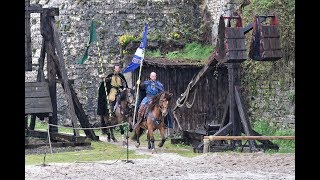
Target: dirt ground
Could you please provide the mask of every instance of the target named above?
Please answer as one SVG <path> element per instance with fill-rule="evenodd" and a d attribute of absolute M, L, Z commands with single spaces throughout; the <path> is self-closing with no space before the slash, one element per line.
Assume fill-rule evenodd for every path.
<path fill-rule="evenodd" d="M 86 163 L 81 162 L 67 163 L 51 163 L 45 166 L 37 165 L 25 165 L 25 179 L 35 180 L 52 179 L 74 179 L 107 180 L 115 179 L 119 180 L 124 179 L 133 179 L 137 180 L 144 179 L 167 179 L 178 180 L 197 179 L 201 180 L 222 179 L 228 179 L 237 180 L 244 179 L 248 180 L 255 179 L 263 180 L 266 179 L 270 180 L 275 179 L 295 179 L 295 154 L 268 154 L 260 152 L 256 153 L 226 153 L 224 152 L 203 154 L 199 156 L 191 158 L 183 157 L 177 154 L 170 153 L 166 153 L 159 149 L 156 154 L 153 154 L 145 147 L 136 148 L 132 142 L 128 149 L 134 150 L 138 153 L 151 155 L 152 157 L 148 159 L 133 159 L 132 163 L 120 160 L 115 162 L 115 160 Z"/>

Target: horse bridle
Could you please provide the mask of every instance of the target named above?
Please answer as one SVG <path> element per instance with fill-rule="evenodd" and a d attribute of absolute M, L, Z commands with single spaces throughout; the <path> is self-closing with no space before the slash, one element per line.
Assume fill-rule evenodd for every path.
<path fill-rule="evenodd" d="M 166 98 L 163 99 L 162 100 L 159 100 L 159 107 L 160 107 L 160 111 L 161 113 L 164 111 L 162 109 L 163 108 L 163 103 L 164 101 L 167 101 Z M 165 99 L 165 100 L 164 100 Z"/>

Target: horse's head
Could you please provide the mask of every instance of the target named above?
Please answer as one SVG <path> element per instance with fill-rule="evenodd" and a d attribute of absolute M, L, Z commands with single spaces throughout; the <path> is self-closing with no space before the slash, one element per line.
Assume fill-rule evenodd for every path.
<path fill-rule="evenodd" d="M 134 90 L 129 88 L 124 88 L 124 89 L 121 94 L 120 96 L 121 101 L 125 101 L 130 109 L 131 108 L 135 105 L 135 103 Z"/>
<path fill-rule="evenodd" d="M 168 110 L 169 102 L 173 94 L 165 91 L 166 92 L 161 93 L 160 95 L 159 104 L 162 115 L 162 116 L 166 116 L 168 114 Z"/>

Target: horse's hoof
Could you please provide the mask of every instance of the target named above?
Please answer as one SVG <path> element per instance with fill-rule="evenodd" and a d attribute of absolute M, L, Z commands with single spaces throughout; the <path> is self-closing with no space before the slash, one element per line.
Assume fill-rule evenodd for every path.
<path fill-rule="evenodd" d="M 108 140 L 106 141 L 111 142 L 111 139 L 109 138 L 106 139 Z"/>
<path fill-rule="evenodd" d="M 124 145 L 122 146 L 127 146 L 127 144 L 124 140 L 122 144 Z"/>
<path fill-rule="evenodd" d="M 119 141 L 115 138 L 112 138 L 113 142 L 117 142 Z"/>
<path fill-rule="evenodd" d="M 152 154 L 157 153 L 155 149 L 152 149 L 151 153 L 152 151 Z"/>
<path fill-rule="evenodd" d="M 140 144 L 141 143 L 136 143 L 135 147 L 136 145 L 136 148 L 139 148 Z"/>

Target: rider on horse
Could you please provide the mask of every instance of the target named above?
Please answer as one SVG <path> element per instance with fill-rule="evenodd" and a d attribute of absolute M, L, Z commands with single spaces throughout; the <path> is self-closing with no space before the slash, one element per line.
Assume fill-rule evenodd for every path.
<path fill-rule="evenodd" d="M 146 110 L 148 102 L 149 103 L 153 96 L 154 96 L 164 91 L 164 85 L 158 81 L 156 79 L 156 74 L 155 72 L 151 72 L 150 75 L 150 80 L 147 80 L 142 83 L 139 88 L 140 88 L 139 98 L 138 101 L 136 109 L 138 113 L 138 118 L 137 120 L 138 122 L 142 120 L 142 117 L 146 115 L 147 114 Z M 165 119 L 166 119 L 165 123 L 168 128 L 173 128 L 172 123 L 171 116 L 169 112 L 168 115 Z M 170 134 L 172 137 L 171 131 Z M 140 104 L 141 102 L 141 106 Z"/>
<path fill-rule="evenodd" d="M 122 88 L 126 88 L 128 87 L 127 82 L 124 76 L 120 71 L 120 66 L 115 64 L 114 68 L 114 72 L 109 74 L 107 77 L 103 76 L 101 76 L 103 80 L 100 84 L 99 89 L 98 99 L 98 103 L 97 114 L 101 116 L 101 122 L 102 126 L 105 126 L 105 120 L 104 116 L 107 116 L 109 112 L 109 116 L 114 117 L 114 111 L 116 103 L 119 99 L 115 96 L 124 89 Z M 106 94 L 106 90 L 107 92 L 108 99 L 107 100 Z M 104 84 L 106 84 L 106 88 L 105 86 Z"/>

